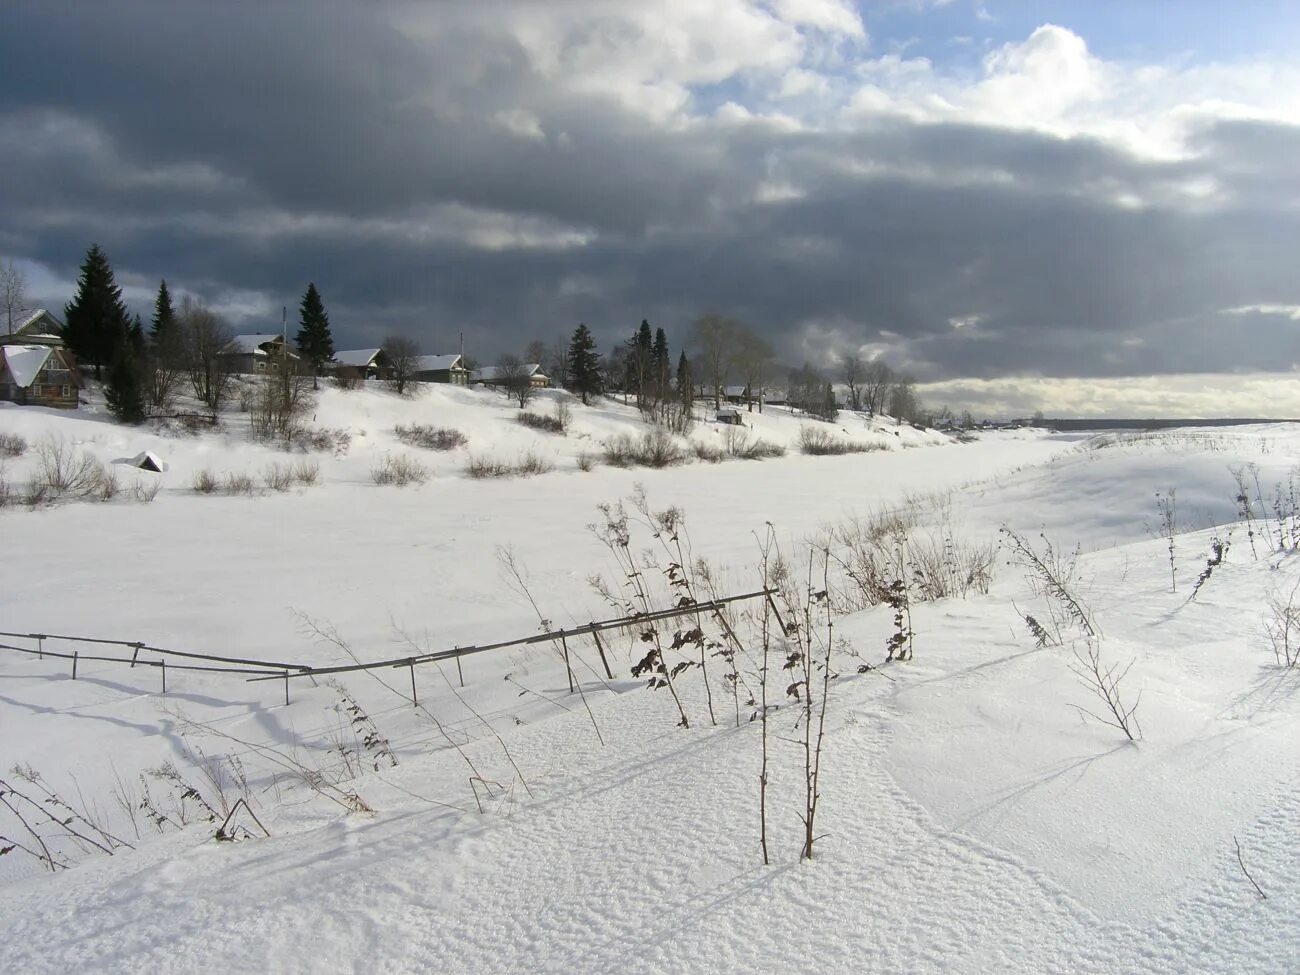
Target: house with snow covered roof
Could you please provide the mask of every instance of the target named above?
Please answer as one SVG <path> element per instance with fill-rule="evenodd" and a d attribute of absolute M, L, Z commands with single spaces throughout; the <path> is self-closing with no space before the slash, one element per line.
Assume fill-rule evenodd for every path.
<path fill-rule="evenodd" d="M 14 327 L 13 331 L 0 336 L 0 345 L 11 344 L 53 346 L 63 346 L 62 334 L 64 326 L 59 319 L 46 309 L 37 309 Z"/>
<path fill-rule="evenodd" d="M 381 348 L 369 348 L 371 349 L 349 350 L 336 352 L 331 362 L 327 364 L 327 369 L 339 375 L 360 379 L 373 379 L 385 377 L 388 372 L 389 364 L 386 356 Z"/>
<path fill-rule="evenodd" d="M 502 367 L 494 366 L 487 366 L 474 371 L 471 376 L 471 382 L 492 386 L 499 386 L 505 384 L 509 377 L 503 373 Z M 536 388 L 546 388 L 549 384 L 549 379 L 542 371 L 539 363 L 526 363 L 521 366 L 523 372 L 528 378 L 529 384 Z"/>
<path fill-rule="evenodd" d="M 62 347 L 42 344 L 6 344 L 0 345 L 0 400 L 23 405 L 33 405 L 69 409 L 75 409 L 78 405 L 79 384 L 74 361 L 70 353 Z"/>
<path fill-rule="evenodd" d="M 282 362 L 298 363 L 300 356 L 291 347 L 287 346 L 281 334 L 263 333 L 248 333 L 234 336 L 223 351 L 219 353 L 226 365 L 228 371 L 240 374 L 258 374 L 278 371 Z"/>
<path fill-rule="evenodd" d="M 458 354 L 434 354 L 418 356 L 412 378 L 416 381 L 424 382 L 447 383 L 464 386 L 468 384 L 470 373 L 464 366 L 462 356 Z"/>

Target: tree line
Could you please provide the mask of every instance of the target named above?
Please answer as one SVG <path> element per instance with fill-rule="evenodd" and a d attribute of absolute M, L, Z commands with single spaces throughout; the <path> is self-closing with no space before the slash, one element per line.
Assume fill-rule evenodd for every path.
<path fill-rule="evenodd" d="M 730 384 L 740 386 L 739 397 L 748 410 L 763 410 L 766 394 L 784 380 L 785 401 L 793 408 L 830 420 L 840 407 L 836 384 L 846 390 L 846 408 L 916 421 L 924 416 L 912 379 L 879 360 L 866 360 L 855 354 L 841 356 L 836 370 L 821 370 L 806 362 L 797 368 L 781 368 L 771 344 L 752 327 L 736 319 L 710 312 L 694 320 L 674 362 L 667 333 L 644 319 L 628 338 L 602 354 L 590 329 L 582 322 L 569 337 L 550 344 L 535 339 L 520 355 L 508 354 L 498 359 L 498 380 L 523 407 L 532 391 L 525 364 L 537 364 L 553 383 L 569 390 L 587 403 L 596 395 L 613 394 L 634 402 L 648 419 L 672 427 L 687 423 L 694 400 L 707 397 L 720 409 Z M 226 322 L 201 302 L 187 295 L 176 305 L 164 279 L 160 281 L 148 330 L 138 315 L 130 315 L 105 252 L 93 244 L 81 266 L 75 296 L 65 307 L 65 342 L 69 350 L 104 383 L 108 407 L 120 421 L 132 423 L 173 410 L 177 394 L 186 385 L 209 410 L 219 411 L 229 393 L 230 378 L 226 356 L 234 336 Z M 299 304 L 299 327 L 294 337 L 300 368 L 316 383 L 336 353 L 329 317 L 317 286 L 310 282 Z M 381 346 L 399 394 L 410 381 L 420 353 L 411 339 L 392 335 Z M 21 293 L 21 280 L 5 294 Z M 278 371 L 287 372 L 292 365 L 286 360 Z M 14 300 L 8 306 L 11 331 Z"/>

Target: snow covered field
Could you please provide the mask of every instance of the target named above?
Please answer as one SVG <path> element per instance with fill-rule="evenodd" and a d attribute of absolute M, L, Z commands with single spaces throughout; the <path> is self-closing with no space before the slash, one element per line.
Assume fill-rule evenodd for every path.
<path fill-rule="evenodd" d="M 0 859 L 0 971 L 823 972 L 1285 972 L 1300 966 L 1300 857 L 1291 838 L 1300 803 L 1300 673 L 1277 665 L 1264 625 L 1300 579 L 1290 542 L 1287 494 L 1300 436 L 1290 425 L 1185 431 L 1086 441 L 1031 432 L 990 434 L 972 444 L 843 413 L 835 435 L 892 449 L 817 458 L 793 450 L 804 421 L 778 412 L 747 418 L 758 437 L 793 448 L 782 458 L 648 469 L 578 468 L 610 436 L 643 430 L 634 409 L 578 406 L 565 438 L 523 429 L 499 395 L 440 388 L 412 401 L 377 392 L 322 391 L 314 424 L 353 432 L 346 456 L 318 455 L 320 484 L 253 496 L 199 496 L 189 488 L 196 471 L 258 473 L 285 454 L 250 442 L 239 428 L 189 438 L 126 430 L 87 416 L 0 410 L 0 429 L 30 443 L 4 474 L 20 484 L 51 432 L 106 461 L 151 449 L 168 462 L 161 489 L 154 502 L 76 503 L 0 512 L 6 543 L 0 630 L 84 634 L 263 660 L 349 663 L 348 652 L 309 630 L 332 630 L 364 661 L 530 634 L 542 616 L 561 627 L 617 615 L 589 585 L 592 574 L 620 583 L 611 554 L 589 529 L 605 505 L 644 491 L 650 508 L 684 511 L 693 555 L 710 560 L 720 593 L 759 589 L 759 546 L 768 528 L 797 566 L 811 538 L 884 509 L 910 513 L 913 537 L 963 549 L 996 544 L 1003 524 L 1041 548 L 1040 530 L 1064 553 L 1081 546 L 1072 588 L 1096 622 L 1103 659 L 1119 665 L 1142 731 L 1138 743 L 1086 714 L 1105 710 L 1073 673 L 1078 632 L 1039 649 L 1021 617 L 1049 618 L 1051 607 L 1001 549 L 988 593 L 909 602 L 915 659 L 882 665 L 895 614 L 886 604 L 837 616 L 814 860 L 800 863 L 803 764 L 787 675 L 770 681 L 769 867 L 758 849 L 759 724 L 742 700 L 738 727 L 721 657 L 709 662 L 715 727 L 698 667 L 677 679 L 691 727 L 681 728 L 671 695 L 629 675 L 646 648 L 634 632 L 607 638 L 615 680 L 605 680 L 590 640 L 570 646 L 582 693 L 570 693 L 561 656 L 545 643 L 465 658 L 463 690 L 453 663 L 418 670 L 420 709 L 412 706 L 405 669 L 339 679 L 391 746 L 395 767 L 353 739 L 337 685 L 311 681 L 252 683 L 225 675 L 171 674 L 163 697 L 156 671 L 82 662 L 74 683 L 66 661 L 0 652 L 0 775 L 21 762 L 132 845 L 109 856 L 58 845 L 76 864 L 55 874 L 18 850 Z M 204 820 L 158 830 L 138 808 L 145 782 L 157 807 L 175 800 L 154 770 L 169 761 L 216 804 L 216 793 L 193 761 L 237 757 L 255 810 L 272 836 L 219 844 Z M 555 471 L 531 478 L 474 481 L 463 474 L 467 454 L 511 455 L 545 451 Z M 469 446 L 442 455 L 399 445 L 391 428 L 414 421 L 461 429 Z M 393 453 L 418 455 L 432 476 L 414 488 L 373 485 L 373 465 Z M 372 808 L 350 813 L 278 765 L 288 754 Z M 1177 490 L 1176 593 L 1154 496 Z M 754 619 L 737 607 L 747 688 L 757 679 Z M 1189 602 L 1215 538 L 1230 541 L 1227 558 Z M 501 566 L 500 547 L 509 546 L 538 612 Z M 692 439 L 722 444 L 725 430 L 701 423 Z M 633 551 L 658 544 L 634 524 Z M 1251 488 L 1243 511 L 1234 467 Z"/>

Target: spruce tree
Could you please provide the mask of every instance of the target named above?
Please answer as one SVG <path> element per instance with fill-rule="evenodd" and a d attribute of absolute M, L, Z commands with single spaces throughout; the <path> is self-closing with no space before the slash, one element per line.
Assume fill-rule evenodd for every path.
<path fill-rule="evenodd" d="M 601 390 L 600 362 L 594 339 L 585 324 L 579 324 L 572 337 L 568 353 L 568 388 L 581 396 L 584 405 L 588 404 L 590 396 L 598 394 Z"/>
<path fill-rule="evenodd" d="M 652 354 L 652 373 L 656 387 L 656 394 L 661 397 L 667 392 L 671 365 L 668 342 L 663 328 L 657 328 L 655 335 Z"/>
<path fill-rule="evenodd" d="M 677 392 L 684 408 L 689 411 L 693 406 L 694 394 L 689 364 L 684 348 L 680 355 L 676 375 L 676 382 Z"/>
<path fill-rule="evenodd" d="M 137 316 L 134 322 L 116 343 L 117 349 L 109 369 L 104 391 L 108 408 L 118 421 L 127 424 L 139 424 L 145 417 L 143 370 L 143 358 L 144 338 L 142 324 Z"/>
<path fill-rule="evenodd" d="M 63 337 L 68 349 L 81 361 L 94 366 L 96 379 L 102 379 L 102 367 L 114 362 L 119 349 L 126 341 L 129 334 L 130 320 L 106 255 L 97 244 L 90 248 L 81 269 L 77 292 L 72 302 L 65 306 L 65 326 Z"/>
<path fill-rule="evenodd" d="M 320 295 L 313 283 L 310 283 L 300 305 L 300 318 L 301 326 L 296 337 L 296 342 L 299 352 L 306 361 L 310 362 L 313 368 L 313 377 L 318 377 L 323 370 L 325 364 L 333 358 L 334 348 L 328 317 Z"/>
<path fill-rule="evenodd" d="M 172 343 L 172 339 L 175 334 L 175 314 L 169 290 L 164 279 L 160 281 L 160 285 L 156 296 L 154 312 L 150 328 L 150 338 L 155 350 L 169 348 Z"/>

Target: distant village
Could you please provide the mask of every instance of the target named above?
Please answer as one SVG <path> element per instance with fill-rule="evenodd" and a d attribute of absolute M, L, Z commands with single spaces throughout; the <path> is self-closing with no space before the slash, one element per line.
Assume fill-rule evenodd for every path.
<path fill-rule="evenodd" d="M 160 282 L 149 324 L 128 313 L 105 255 L 96 245 L 87 253 L 76 295 L 60 316 L 45 308 L 26 308 L 24 281 L 12 266 L 0 270 L 0 297 L 8 323 L 0 342 L 0 402 L 67 409 L 78 408 L 86 376 L 102 382 L 109 409 L 128 424 L 176 411 L 178 398 L 188 392 L 214 414 L 221 409 L 233 377 L 274 377 L 319 383 L 323 378 L 345 389 L 363 383 L 383 383 L 402 394 L 423 383 L 494 387 L 524 403 L 531 391 L 556 386 L 587 399 L 599 395 L 622 397 L 661 414 L 672 404 L 690 409 L 697 402 L 711 405 L 722 422 L 739 422 L 738 413 L 778 405 L 830 420 L 839 409 L 889 415 L 898 421 L 948 431 L 1044 425 L 1042 415 L 997 423 L 922 406 L 912 379 L 880 361 L 841 355 L 833 373 L 807 363 L 796 367 L 779 363 L 769 342 L 741 322 L 711 313 L 696 319 L 674 363 L 665 331 L 645 321 L 619 346 L 601 355 L 589 328 L 581 323 L 571 336 L 551 344 L 533 340 L 518 355 L 504 354 L 492 365 L 479 364 L 463 351 L 426 351 L 405 335 L 392 335 L 375 347 L 336 350 L 323 300 L 313 283 L 302 296 L 297 331 L 234 333 L 218 315 L 188 295 L 175 305 L 165 281 Z"/>

